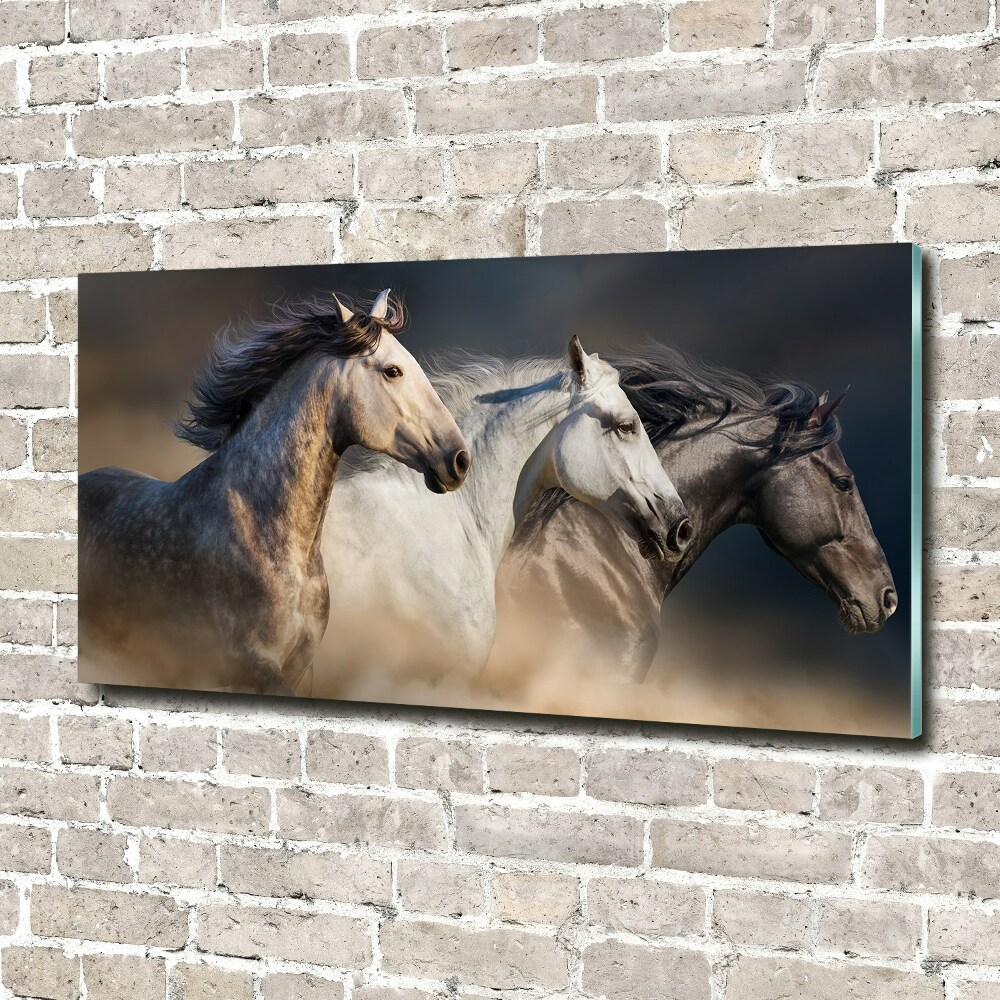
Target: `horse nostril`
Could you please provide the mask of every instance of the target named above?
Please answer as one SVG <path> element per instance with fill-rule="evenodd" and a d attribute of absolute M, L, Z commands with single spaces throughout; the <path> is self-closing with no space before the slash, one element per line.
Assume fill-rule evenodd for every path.
<path fill-rule="evenodd" d="M 893 614 L 897 607 L 898 603 L 898 598 L 894 588 L 886 588 L 882 594 L 882 605 L 888 615 Z"/>
<path fill-rule="evenodd" d="M 667 545 L 670 550 L 676 553 L 681 553 L 687 548 L 693 536 L 693 527 L 689 519 L 686 518 L 682 520 L 668 532 L 667 541 Z"/>
<path fill-rule="evenodd" d="M 467 449 L 461 449 L 454 454 L 452 461 L 452 466 L 453 472 L 456 478 L 464 478 L 471 467 L 471 456 Z"/>

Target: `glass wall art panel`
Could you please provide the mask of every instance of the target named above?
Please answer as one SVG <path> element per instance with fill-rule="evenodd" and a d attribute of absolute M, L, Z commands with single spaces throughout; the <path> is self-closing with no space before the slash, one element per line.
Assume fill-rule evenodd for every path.
<path fill-rule="evenodd" d="M 80 678 L 106 684 L 910 738 L 921 731 L 920 253 L 915 245 L 888 245 L 81 275 L 80 280 Z"/>

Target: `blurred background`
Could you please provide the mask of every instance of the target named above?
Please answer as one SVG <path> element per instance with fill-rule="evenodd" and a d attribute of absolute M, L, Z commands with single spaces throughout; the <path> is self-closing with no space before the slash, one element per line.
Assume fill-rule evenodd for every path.
<path fill-rule="evenodd" d="M 638 700 L 560 698 L 503 707 L 461 694 L 386 693 L 385 700 L 641 717 L 672 721 L 908 736 L 910 711 L 910 547 L 911 255 L 909 244 L 688 253 L 455 261 L 86 275 L 80 277 L 80 472 L 115 464 L 173 480 L 206 456 L 172 436 L 171 421 L 179 415 L 214 334 L 223 327 L 264 319 L 277 300 L 334 292 L 363 297 L 388 286 L 403 297 L 411 317 L 404 342 L 419 358 L 456 347 L 498 355 L 561 353 L 574 332 L 589 351 L 625 351 L 654 337 L 704 359 L 774 380 L 790 377 L 836 393 L 850 382 L 851 391 L 839 412 L 844 431 L 841 445 L 894 575 L 901 608 L 878 635 L 852 636 L 840 629 L 835 606 L 762 542 L 755 529 L 737 525 L 715 541 L 664 605 L 662 649 Z"/>

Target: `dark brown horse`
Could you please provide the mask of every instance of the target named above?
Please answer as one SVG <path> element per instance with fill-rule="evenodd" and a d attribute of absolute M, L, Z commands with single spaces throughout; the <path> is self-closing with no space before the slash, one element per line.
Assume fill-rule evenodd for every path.
<path fill-rule="evenodd" d="M 621 384 L 645 424 L 661 460 L 680 493 L 695 529 L 693 541 L 677 563 L 653 563 L 639 557 L 634 544 L 613 524 L 553 490 L 523 519 L 506 553 L 497 578 L 498 622 L 497 639 L 485 680 L 499 691 L 522 666 L 526 635 L 545 646 L 536 655 L 589 664 L 597 677 L 643 679 L 656 653 L 661 631 L 661 603 L 718 534 L 738 522 L 756 526 L 767 543 L 834 601 L 844 628 L 857 633 L 877 631 L 897 608 L 897 597 L 890 571 L 839 445 L 840 428 L 836 413 L 845 393 L 832 400 L 797 382 L 763 386 L 744 375 L 694 363 L 680 353 L 657 345 L 641 355 L 611 361 L 621 371 Z"/>
<path fill-rule="evenodd" d="M 385 290 L 367 312 L 355 314 L 343 304 L 282 309 L 273 322 L 236 339 L 218 338 L 204 372 L 197 378 L 188 420 L 178 428 L 179 436 L 212 454 L 174 483 L 119 468 L 100 469 L 80 476 L 80 675 L 83 680 L 288 693 L 308 663 L 328 621 L 329 603 L 327 576 L 319 548 L 321 531 L 340 457 L 350 445 L 361 444 L 418 470 L 435 493 L 459 488 L 471 464 L 462 434 L 417 363 L 395 336 L 404 324 L 403 309 Z"/>

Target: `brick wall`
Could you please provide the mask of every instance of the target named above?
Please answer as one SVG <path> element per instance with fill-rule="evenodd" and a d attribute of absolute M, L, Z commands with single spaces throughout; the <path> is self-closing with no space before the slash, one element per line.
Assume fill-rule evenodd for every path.
<path fill-rule="evenodd" d="M 697 0 L 678 3 L 442 0 L 0 0 L 0 555 L 0 997 L 266 1000 L 424 1000 L 431 997 L 754 998 L 999 1000 L 1000 988 L 1000 47 L 995 0 Z M 134 269 L 913 239 L 929 247 L 928 488 L 929 497 L 928 738 L 911 744 L 104 690 L 75 683 L 75 277 L 79 269 Z"/>

